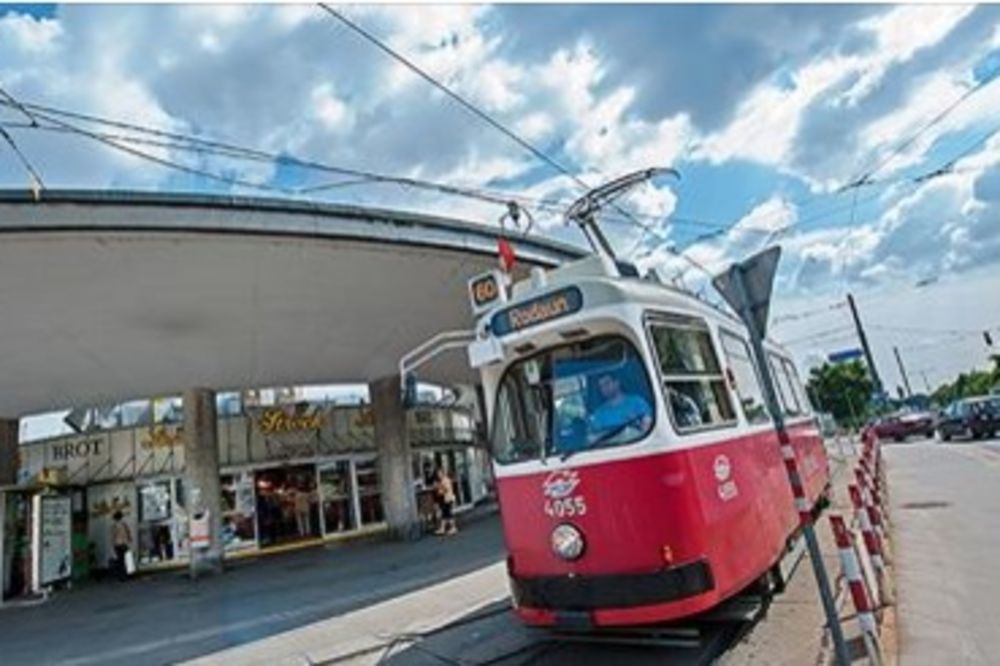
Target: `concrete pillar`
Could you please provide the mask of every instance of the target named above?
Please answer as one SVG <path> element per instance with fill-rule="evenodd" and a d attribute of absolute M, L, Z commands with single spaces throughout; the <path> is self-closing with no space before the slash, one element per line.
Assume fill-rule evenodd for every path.
<path fill-rule="evenodd" d="M 216 393 L 210 389 L 196 388 L 184 392 L 183 397 L 186 505 L 192 529 L 195 517 L 208 511 L 209 537 L 207 547 L 199 548 L 193 543 L 190 549 L 190 573 L 193 579 L 202 574 L 222 572 L 223 552 L 221 537 L 221 491 L 217 436 Z"/>
<path fill-rule="evenodd" d="M 383 511 L 388 526 L 390 538 L 405 540 L 417 539 L 421 535 L 412 469 L 411 449 L 407 435 L 405 412 L 402 402 L 400 377 L 397 375 L 376 380 L 370 383 L 369 390 L 372 405 Z"/>
<path fill-rule="evenodd" d="M 17 480 L 18 467 L 19 419 L 0 419 L 0 485 L 14 484 Z"/>

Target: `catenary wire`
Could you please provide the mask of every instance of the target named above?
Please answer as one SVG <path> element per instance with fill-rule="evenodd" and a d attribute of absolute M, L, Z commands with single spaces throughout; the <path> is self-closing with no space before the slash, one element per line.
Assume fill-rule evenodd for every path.
<path fill-rule="evenodd" d="M 31 186 L 39 188 L 44 188 L 44 182 L 40 174 L 30 160 L 20 148 L 11 134 L 4 128 L 0 126 L 0 135 L 9 146 L 22 166 L 29 175 L 33 182 Z"/>
<path fill-rule="evenodd" d="M 901 142 L 885 157 L 870 168 L 854 178 L 843 189 L 847 189 L 863 185 L 873 176 L 889 164 L 904 151 L 908 148 L 921 136 L 944 119 L 971 97 L 995 81 L 999 76 L 993 76 L 985 79 L 966 91 L 946 106 L 915 132 Z"/>
<path fill-rule="evenodd" d="M 347 27 L 449 97 L 468 111 L 500 132 L 526 150 L 538 159 L 569 178 L 585 191 L 591 190 L 591 186 L 556 160 L 528 142 L 494 118 L 436 79 L 413 62 L 337 10 L 325 3 L 318 3 L 319 7 Z M 626 210 L 613 201 L 609 205 L 640 229 L 643 234 L 658 232 L 649 225 L 642 223 Z M 713 276 L 704 265 L 667 246 L 667 251 L 686 261 L 692 266 L 704 272 L 711 277 Z"/>
<path fill-rule="evenodd" d="M 116 142 L 160 148 L 262 163 L 283 163 L 309 170 L 333 174 L 353 179 L 300 188 L 293 193 L 304 195 L 319 191 L 366 184 L 395 184 L 499 204 L 515 201 L 523 205 L 560 214 L 573 200 L 554 197 L 535 197 L 523 194 L 484 188 L 463 187 L 430 180 L 397 176 L 332 165 L 285 154 L 276 154 L 245 147 L 121 121 L 42 105 L 23 103 L 43 114 L 73 119 L 135 133 L 139 135 L 92 131 L 90 138 L 100 138 Z M 632 213 L 632 215 L 658 221 L 666 220 L 681 225 L 715 228 L 724 223 L 685 216 L 657 216 Z M 78 133 L 75 126 L 40 124 L 36 121 L 31 123 L 0 123 L 4 127 L 11 129 L 34 129 L 51 132 Z M 613 210 L 606 213 L 609 223 L 625 224 Z M 15 106 L 0 100 L 0 106 Z"/>

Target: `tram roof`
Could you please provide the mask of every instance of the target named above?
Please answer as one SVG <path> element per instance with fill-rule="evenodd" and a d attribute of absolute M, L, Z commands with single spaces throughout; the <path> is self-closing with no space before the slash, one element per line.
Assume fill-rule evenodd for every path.
<path fill-rule="evenodd" d="M 260 198 L 133 192 L 45 190 L 38 202 L 27 191 L 0 191 L 0 416 L 13 417 L 38 411 L 176 393 L 194 385 L 222 390 L 261 386 L 366 381 L 396 373 L 399 357 L 442 330 L 472 327 L 466 292 L 467 279 L 496 266 L 496 231 L 489 225 L 383 209 Z M 534 237 L 516 242 L 519 261 L 525 266 L 551 267 L 583 256 L 576 247 Z M 475 376 L 461 350 L 438 358 L 420 378 L 447 383 L 471 381 Z"/>
<path fill-rule="evenodd" d="M 731 312 L 706 301 L 691 292 L 649 277 L 622 277 L 615 273 L 615 269 L 596 256 L 591 255 L 549 270 L 541 283 L 533 283 L 531 279 L 525 279 L 513 284 L 511 300 L 502 307 L 514 307 L 565 287 L 574 286 L 583 292 L 587 301 L 595 302 L 586 295 L 598 295 L 597 304 L 605 305 L 611 302 L 631 303 L 638 306 L 659 309 L 675 309 L 678 313 L 696 315 L 711 321 L 723 323 L 745 334 L 745 324 Z M 768 347 L 785 351 L 783 345 L 770 338 L 765 341 Z M 485 315 L 484 319 L 488 319 L 501 308 L 496 308 Z"/>

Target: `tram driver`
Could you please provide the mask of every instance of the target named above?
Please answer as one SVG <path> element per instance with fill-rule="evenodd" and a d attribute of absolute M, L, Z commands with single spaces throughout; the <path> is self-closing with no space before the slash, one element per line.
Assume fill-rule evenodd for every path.
<path fill-rule="evenodd" d="M 614 372 L 603 372 L 598 377 L 597 383 L 602 401 L 589 417 L 590 431 L 598 441 L 612 439 L 631 427 L 640 434 L 648 431 L 652 424 L 653 417 L 651 407 L 648 400 L 640 395 L 627 393 L 622 389 L 621 380 Z"/>

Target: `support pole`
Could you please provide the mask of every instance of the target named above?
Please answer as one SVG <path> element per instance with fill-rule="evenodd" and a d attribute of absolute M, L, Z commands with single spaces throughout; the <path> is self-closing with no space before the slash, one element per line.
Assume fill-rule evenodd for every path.
<path fill-rule="evenodd" d="M 402 540 L 413 540 L 420 537 L 421 531 L 416 499 L 411 458 L 411 449 L 406 432 L 406 415 L 402 401 L 400 376 L 390 376 L 371 382 L 369 388 L 372 405 L 383 511 L 390 538 Z"/>
<path fill-rule="evenodd" d="M 852 294 L 848 293 L 847 298 L 848 303 L 857 332 L 859 340 L 861 344 L 872 380 L 874 392 L 878 395 L 883 394 L 883 386 L 879 375 L 876 368 L 865 331 L 860 319 Z"/>
<path fill-rule="evenodd" d="M 223 566 L 223 549 L 221 537 L 221 491 L 217 431 L 216 396 L 214 391 L 202 388 L 194 388 L 183 393 L 186 506 L 189 518 L 190 550 L 189 572 L 193 579 L 203 574 L 221 573 Z"/>
<path fill-rule="evenodd" d="M 7 485 L 14 485 L 17 481 L 19 433 L 19 419 L 0 419 L 0 487 Z M 7 584 L 6 556 L 4 552 L 6 515 L 6 493 L 0 490 L 0 607 L 3 607 L 3 599 Z"/>
<path fill-rule="evenodd" d="M 908 398 L 912 398 L 912 392 L 907 373 L 899 352 L 898 346 L 894 346 L 893 350 L 904 385 L 906 392 Z"/>
<path fill-rule="evenodd" d="M 840 623 L 833 594 L 813 525 L 811 511 L 806 498 L 802 480 L 786 428 L 767 357 L 763 345 L 762 334 L 755 323 L 742 268 L 737 267 L 732 273 L 742 306 L 740 314 L 749 331 L 752 348 L 762 380 L 765 400 L 775 428 L 789 483 L 793 493 L 795 503 L 825 615 L 835 651 L 836 663 L 840 666 L 850 666 L 851 660 Z"/>
<path fill-rule="evenodd" d="M 0 419 L 0 486 L 7 485 L 13 485 L 17 483 L 18 460 L 19 430 L 19 419 Z M 0 514 L 0 521 L 4 520 L 2 514 Z"/>

